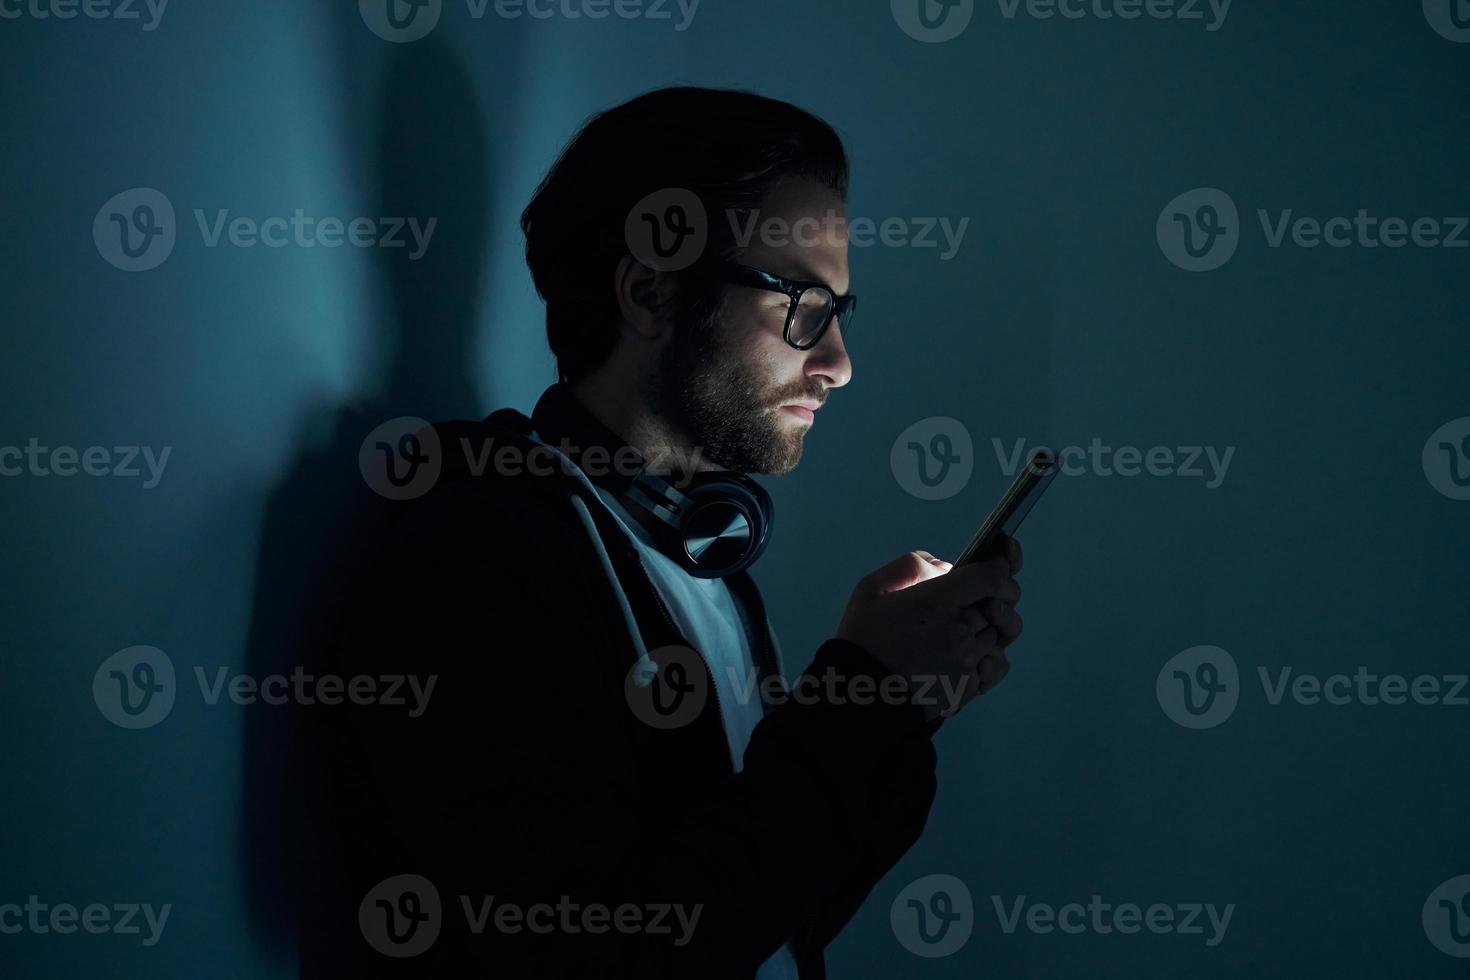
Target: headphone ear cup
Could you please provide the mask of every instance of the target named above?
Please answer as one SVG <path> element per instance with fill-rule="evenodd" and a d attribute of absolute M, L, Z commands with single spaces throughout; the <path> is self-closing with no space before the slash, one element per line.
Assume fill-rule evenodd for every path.
<path fill-rule="evenodd" d="M 690 486 L 680 491 L 689 502 L 680 514 L 675 543 L 680 553 L 675 556 L 690 574 L 702 578 L 722 577 L 743 571 L 759 557 L 768 541 L 773 517 L 773 509 L 768 493 L 753 480 L 743 474 L 720 471 L 701 475 Z"/>

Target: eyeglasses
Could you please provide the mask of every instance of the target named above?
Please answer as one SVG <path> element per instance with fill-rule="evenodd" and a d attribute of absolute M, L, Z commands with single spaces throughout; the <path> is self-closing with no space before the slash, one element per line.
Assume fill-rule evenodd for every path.
<path fill-rule="evenodd" d="M 725 282 L 784 293 L 791 299 L 783 335 L 786 342 L 798 350 L 807 350 L 818 344 L 834 317 L 839 318 L 844 332 L 850 330 L 851 320 L 857 306 L 857 297 L 852 293 L 838 297 L 827 284 L 816 281 L 802 281 L 786 279 L 733 261 L 726 261 L 721 264 L 721 277 Z"/>

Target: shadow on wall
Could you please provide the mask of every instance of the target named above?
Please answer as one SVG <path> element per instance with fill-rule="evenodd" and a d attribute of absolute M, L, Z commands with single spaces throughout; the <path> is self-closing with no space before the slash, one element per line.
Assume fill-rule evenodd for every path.
<path fill-rule="evenodd" d="M 486 268 L 488 191 L 495 177 L 489 157 L 489 126 L 470 76 L 449 46 L 430 39 L 390 48 L 380 90 L 381 128 L 358 143 L 377 143 L 378 215 L 439 219 L 423 257 L 410 262 L 407 248 L 377 249 L 374 272 L 384 280 L 389 307 L 380 319 L 387 366 L 380 382 L 351 405 L 319 405 L 303 430 L 331 432 L 326 447 L 300 450 L 269 497 L 261 534 L 244 668 L 250 676 L 320 672 L 320 639 L 330 631 L 355 579 L 368 565 L 379 502 L 359 472 L 358 453 L 366 434 L 392 417 L 415 415 L 430 420 L 482 416 L 482 405 L 469 373 L 481 273 Z M 240 845 L 252 928 L 263 951 L 284 962 L 296 959 L 302 936 L 302 913 L 310 913 L 312 872 L 330 828 L 320 826 L 314 792 L 322 781 L 300 706 L 293 701 L 287 710 L 246 712 Z M 315 966 L 321 955 L 300 951 L 304 977 L 332 975 L 329 968 Z M 345 46 L 377 42 L 357 38 L 362 25 L 343 26 Z M 345 99 L 372 90 L 368 85 L 344 85 Z M 382 616 L 411 615 L 409 610 L 383 609 Z M 347 77 L 364 75 L 360 61 Z M 358 158 L 372 160 L 370 149 Z"/>

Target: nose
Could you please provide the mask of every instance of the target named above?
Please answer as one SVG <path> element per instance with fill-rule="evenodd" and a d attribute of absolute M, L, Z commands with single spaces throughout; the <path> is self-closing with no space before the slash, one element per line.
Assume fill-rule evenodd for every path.
<path fill-rule="evenodd" d="M 809 352 L 805 365 L 805 372 L 808 376 L 825 378 L 829 387 L 840 387 L 849 383 L 852 376 L 852 363 L 846 351 L 841 332 L 840 318 L 834 317 L 821 339 Z"/>

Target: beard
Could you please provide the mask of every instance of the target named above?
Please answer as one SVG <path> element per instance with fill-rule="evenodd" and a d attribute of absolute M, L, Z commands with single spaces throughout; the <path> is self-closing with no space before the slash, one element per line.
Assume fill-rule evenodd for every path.
<path fill-rule="evenodd" d="M 723 321 L 719 307 L 706 316 L 686 315 L 679 318 L 671 340 L 660 355 L 657 374 L 651 380 L 650 402 L 670 432 L 682 434 L 691 449 L 697 448 L 704 458 L 741 473 L 784 474 L 794 469 L 801 457 L 806 427 L 788 425 L 778 416 L 781 402 L 808 397 L 822 400 L 823 392 L 804 385 L 790 391 L 770 382 L 760 362 L 742 358 L 731 342 L 740 325 Z"/>

